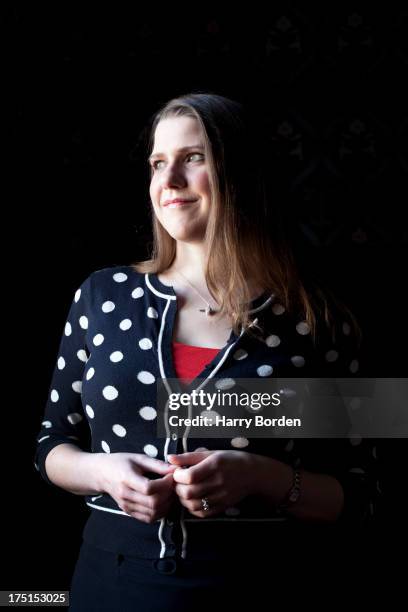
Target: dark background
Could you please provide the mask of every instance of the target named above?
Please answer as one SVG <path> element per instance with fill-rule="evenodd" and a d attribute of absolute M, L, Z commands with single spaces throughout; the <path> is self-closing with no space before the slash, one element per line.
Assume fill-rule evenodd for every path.
<path fill-rule="evenodd" d="M 89 514 L 82 499 L 43 483 L 33 466 L 34 449 L 65 318 L 75 290 L 90 272 L 98 268 L 133 262 L 145 254 L 149 238 L 148 196 L 144 153 L 138 142 L 149 117 L 169 98 L 192 91 L 211 91 L 243 102 L 266 120 L 265 141 L 277 206 L 285 206 L 301 236 L 305 262 L 353 309 L 365 337 L 361 373 L 365 376 L 397 377 L 406 375 L 407 350 L 406 267 L 407 231 L 403 215 L 407 204 L 408 136 L 408 43 L 407 12 L 390 3 L 375 6 L 356 2 L 305 3 L 275 2 L 272 10 L 250 14 L 245 9 L 204 14 L 202 5 L 190 4 L 188 12 L 154 5 L 151 11 L 110 6 L 66 10 L 61 16 L 43 15 L 14 7 L 6 11 L 6 73 L 12 143 L 8 157 L 16 165 L 11 177 L 10 222 L 3 230 L 7 283 L 12 310 L 10 346 L 16 349 L 6 386 L 12 391 L 7 405 L 12 425 L 3 434 L 7 452 L 4 464 L 8 495 L 4 497 L 3 542 L 10 536 L 10 546 L 4 549 L 9 561 L 3 589 L 67 589 L 81 540 L 81 528 Z M 372 527 L 347 537 L 349 555 L 382 571 L 395 560 L 392 547 L 406 535 L 404 502 L 406 440 L 378 440 L 377 449 L 380 471 L 380 494 Z"/>

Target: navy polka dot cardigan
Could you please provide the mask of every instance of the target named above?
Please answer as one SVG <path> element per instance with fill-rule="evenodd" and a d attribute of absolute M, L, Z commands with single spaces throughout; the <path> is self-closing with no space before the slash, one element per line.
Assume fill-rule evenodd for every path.
<path fill-rule="evenodd" d="M 174 434 L 166 440 L 157 436 L 156 378 L 176 378 L 171 347 L 177 300 L 172 288 L 162 284 L 155 274 L 140 274 L 130 265 L 98 270 L 90 274 L 76 292 L 67 318 L 50 387 L 50 392 L 37 442 L 35 465 L 45 480 L 52 485 L 45 471 L 46 455 L 58 444 L 70 442 L 89 452 L 125 452 L 142 453 L 164 460 L 168 455 L 203 448 L 211 449 L 237 448 L 271 457 L 308 470 L 334 475 L 341 483 L 345 494 L 345 505 L 339 523 L 359 524 L 373 513 L 371 474 L 375 449 L 364 439 L 264 439 L 258 438 L 206 439 L 188 438 L 184 443 Z M 228 541 L 246 533 L 249 540 L 253 539 L 254 529 L 274 529 L 295 520 L 275 512 L 255 497 L 249 497 L 217 517 L 196 518 L 178 503 L 168 517 L 151 524 L 143 523 L 125 513 L 108 494 L 84 497 L 91 512 L 84 529 L 84 539 L 106 550 L 148 558 L 180 556 L 187 558 L 207 558 L 228 550 Z M 245 331 L 237 336 L 232 332 L 228 342 L 198 376 L 200 382 L 208 377 L 223 379 L 267 377 L 345 377 L 358 375 L 359 367 L 354 339 L 349 322 L 339 318 L 335 344 L 328 333 L 322 332 L 314 346 L 306 322 L 287 313 L 274 297 L 264 293 L 251 304 L 252 316 L 257 318 L 262 330 L 262 337 L 255 338 Z"/>

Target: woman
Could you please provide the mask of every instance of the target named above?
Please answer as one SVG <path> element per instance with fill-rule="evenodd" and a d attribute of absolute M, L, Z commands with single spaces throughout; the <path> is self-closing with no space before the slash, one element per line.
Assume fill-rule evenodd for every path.
<path fill-rule="evenodd" d="M 152 259 L 135 265 L 106 268 L 92 273 L 76 292 L 63 335 L 38 444 L 36 465 L 47 482 L 84 496 L 92 511 L 84 530 L 83 543 L 71 586 L 71 610 L 206 610 L 222 592 L 241 605 L 244 593 L 257 594 L 254 575 L 238 593 L 231 587 L 243 571 L 251 569 L 248 560 L 277 545 L 279 534 L 287 533 L 287 525 L 359 523 L 366 516 L 369 499 L 361 462 L 367 460 L 361 447 L 344 440 L 250 439 L 241 434 L 222 438 L 189 438 L 189 428 L 172 427 L 169 410 L 158 411 L 156 381 L 162 378 L 167 392 L 204 388 L 229 389 L 241 378 L 349 376 L 358 372 L 351 320 L 330 318 L 328 304 L 304 287 L 286 243 L 275 208 L 268 200 L 258 147 L 261 141 L 241 105 L 219 95 L 198 93 L 171 100 L 153 117 L 149 150 L 150 182 L 154 240 Z M 157 437 L 159 421 L 165 426 L 165 438 Z"/>

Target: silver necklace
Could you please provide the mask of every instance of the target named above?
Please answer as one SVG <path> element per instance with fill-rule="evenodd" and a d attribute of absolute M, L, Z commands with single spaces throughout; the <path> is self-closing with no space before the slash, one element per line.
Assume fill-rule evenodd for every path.
<path fill-rule="evenodd" d="M 197 294 L 206 305 L 206 309 L 199 309 L 200 312 L 205 312 L 206 316 L 210 316 L 214 314 L 215 313 L 219 312 L 219 310 L 212 308 L 212 307 L 209 303 L 192 284 L 180 271 L 176 270 L 174 271 L 181 276 L 184 280 Z"/>

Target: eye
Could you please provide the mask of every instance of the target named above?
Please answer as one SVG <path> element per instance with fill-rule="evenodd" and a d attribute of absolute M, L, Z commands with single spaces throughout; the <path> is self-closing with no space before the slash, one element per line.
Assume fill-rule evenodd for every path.
<path fill-rule="evenodd" d="M 152 169 L 157 169 L 157 164 L 161 163 L 162 160 L 158 160 L 153 162 L 152 163 L 151 165 Z"/>
<path fill-rule="evenodd" d="M 153 170 L 157 170 L 158 168 L 158 164 L 162 163 L 165 160 L 156 160 L 151 163 L 151 167 Z M 200 153 L 189 153 L 186 157 L 186 159 L 197 156 L 204 158 L 204 155 Z"/>
<path fill-rule="evenodd" d="M 199 153 L 192 153 L 188 155 L 187 158 L 196 156 L 203 157 L 204 157 L 203 154 Z"/>

